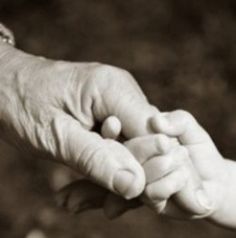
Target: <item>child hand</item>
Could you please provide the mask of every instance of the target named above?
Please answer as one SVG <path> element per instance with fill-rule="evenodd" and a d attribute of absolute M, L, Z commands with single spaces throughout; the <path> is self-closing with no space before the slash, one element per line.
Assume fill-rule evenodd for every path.
<path fill-rule="evenodd" d="M 232 191 L 236 191 L 229 180 L 228 169 L 225 165 L 225 161 L 217 150 L 214 144 L 207 133 L 201 128 L 193 117 L 186 112 L 178 111 L 177 112 L 161 114 L 152 120 L 152 126 L 158 131 L 174 137 L 177 136 L 180 143 L 186 147 L 180 146 L 176 139 L 170 139 L 166 136 L 162 135 L 152 135 L 133 139 L 125 143 L 127 147 L 142 164 L 146 173 L 148 183 L 142 196 L 142 200 L 158 212 L 174 217 L 189 217 L 189 213 L 184 212 L 187 210 L 191 213 L 190 218 L 197 218 L 207 216 L 212 220 L 220 224 L 228 226 L 235 226 L 234 222 L 235 212 L 229 214 L 228 210 L 236 210 L 236 207 L 232 205 L 236 196 L 230 195 L 233 199 L 225 209 L 223 199 L 229 189 L 233 187 Z M 127 201 L 115 195 L 111 194 L 107 195 L 107 191 L 100 191 L 99 205 L 95 206 L 93 201 L 98 201 L 98 194 L 91 193 L 92 189 L 86 192 L 85 196 L 81 195 L 80 184 L 76 184 L 63 190 L 61 194 L 63 198 L 67 198 L 66 204 L 74 204 L 78 209 L 89 201 L 91 206 L 85 209 L 103 207 L 107 215 L 112 218 L 118 216 L 127 210 L 138 206 L 141 204 L 136 200 Z M 104 130 L 108 132 L 112 138 L 116 138 L 120 134 L 115 125 L 119 123 L 113 118 L 109 118 L 104 124 Z"/>
<path fill-rule="evenodd" d="M 142 197 L 142 200 L 147 204 L 153 208 L 159 213 L 165 213 L 166 215 L 178 217 L 183 215 L 176 205 L 173 199 L 168 200 L 173 194 L 177 193 L 174 200 L 178 200 L 186 210 L 194 209 L 194 213 L 204 215 L 209 212 L 209 209 L 201 205 L 196 198 L 195 193 L 201 189 L 201 182 L 197 175 L 193 169 L 186 150 L 184 147 L 180 146 L 176 139 L 171 139 L 164 135 L 158 134 L 160 135 L 152 135 L 131 139 L 125 143 L 126 147 L 131 151 L 138 161 L 142 164 L 146 174 L 148 184 Z M 105 212 L 109 217 L 116 217 L 130 208 L 137 207 L 137 200 L 130 201 L 126 201 L 113 194 L 106 196 L 103 195 L 103 191 L 99 189 L 101 197 L 106 201 L 102 201 L 98 204 L 103 204 Z M 83 204 L 85 200 L 89 200 L 90 204 L 94 197 L 94 194 L 89 195 L 87 190 L 86 192 L 88 196 L 83 196 L 86 198 L 82 200 L 81 191 L 77 188 L 81 187 L 81 182 L 78 184 L 75 183 L 62 191 L 62 199 L 67 198 L 68 207 L 75 207 L 76 209 L 80 207 L 80 203 Z M 105 137 L 116 138 L 120 132 L 120 126 L 116 118 L 110 116 L 104 123 L 102 129 L 102 133 Z M 94 208 L 94 203 L 90 206 Z"/>
<path fill-rule="evenodd" d="M 229 162 L 228 160 L 224 160 L 207 132 L 202 128 L 191 114 L 184 111 L 179 110 L 174 112 L 158 114 L 152 121 L 152 125 L 157 131 L 173 137 L 177 137 L 179 141 L 187 150 L 195 169 L 203 182 L 203 190 L 207 195 L 207 199 L 212 204 L 210 206 L 213 212 L 208 216 L 211 220 L 219 224 L 226 224 L 230 218 L 229 213 L 227 212 L 227 205 L 225 201 L 226 197 L 233 192 L 229 192 L 230 185 L 233 181 L 230 181 L 230 172 L 227 166 Z"/>
<path fill-rule="evenodd" d="M 154 135 L 132 139 L 125 143 L 126 146 L 140 163 L 141 163 L 144 169 L 146 177 L 146 188 L 141 198 L 144 203 L 152 208 L 159 214 L 163 214 L 177 218 L 188 218 L 186 217 L 198 218 L 207 216 L 211 213 L 213 208 L 207 200 L 207 196 L 202 188 L 202 182 L 197 172 L 196 172 L 190 159 L 186 148 L 180 145 L 176 139 L 171 139 L 162 134 Z M 155 142 L 158 147 L 158 154 L 150 154 L 150 153 Z M 180 206 L 183 209 L 179 209 Z"/>

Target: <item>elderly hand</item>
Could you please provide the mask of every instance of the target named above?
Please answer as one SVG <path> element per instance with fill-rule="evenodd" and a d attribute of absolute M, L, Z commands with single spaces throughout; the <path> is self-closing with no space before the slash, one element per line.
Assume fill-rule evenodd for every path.
<path fill-rule="evenodd" d="M 111 66 L 94 63 L 73 63 L 49 60 L 24 53 L 6 44 L 0 43 L 0 68 L 1 72 L 0 85 L 0 98 L 1 138 L 22 148 L 33 148 L 44 153 L 58 161 L 70 166 L 105 188 L 128 199 L 135 197 L 142 193 L 145 183 L 144 171 L 134 157 L 122 144 L 110 139 L 104 139 L 97 133 L 92 130 L 97 122 L 101 122 L 112 115 L 116 116 L 122 124 L 122 133 L 126 138 L 130 138 L 151 133 L 149 126 L 149 120 L 158 110 L 149 104 L 136 82 L 128 72 Z"/>

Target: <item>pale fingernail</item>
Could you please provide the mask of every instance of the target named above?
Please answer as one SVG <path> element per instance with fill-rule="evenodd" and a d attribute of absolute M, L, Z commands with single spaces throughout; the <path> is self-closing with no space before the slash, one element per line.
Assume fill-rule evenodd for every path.
<path fill-rule="evenodd" d="M 118 193 L 118 194 L 127 199 L 129 199 L 133 197 L 134 195 L 133 196 L 134 190 L 133 192 L 132 186 L 134 182 L 135 177 L 133 173 L 126 170 L 119 170 L 116 174 L 114 178 L 113 184 L 114 188 Z"/>
<path fill-rule="evenodd" d="M 209 199 L 206 194 L 203 190 L 198 190 L 196 194 L 197 198 L 198 201 L 201 206 L 207 210 L 212 210 L 213 208 L 213 204 Z"/>

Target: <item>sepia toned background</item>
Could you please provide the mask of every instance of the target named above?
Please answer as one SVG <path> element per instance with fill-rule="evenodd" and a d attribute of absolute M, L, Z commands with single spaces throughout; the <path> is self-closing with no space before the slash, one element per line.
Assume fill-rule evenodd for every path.
<path fill-rule="evenodd" d="M 97 61 L 114 65 L 127 69 L 134 75 L 151 102 L 161 110 L 171 110 L 181 108 L 191 111 L 210 133 L 224 156 L 230 158 L 236 158 L 236 71 L 235 67 L 236 57 L 236 2 L 227 0 L 223 1 L 218 0 L 210 1 L 200 0 L 196 1 L 182 0 L 177 1 L 165 0 L 45 0 L 0 0 L 0 20 L 14 31 L 19 48 L 31 53 L 55 59 L 61 59 L 73 61 Z M 146 208 L 142 208 L 128 213 L 115 221 L 110 221 L 106 219 L 101 211 L 92 211 L 76 216 L 67 213 L 57 208 L 54 201 L 54 191 L 64 184 L 78 177 L 75 173 L 64 167 L 47 161 L 36 160 L 26 155 L 20 155 L 15 149 L 0 143 L 0 237 L 7 238 L 104 238 L 108 237 L 118 238 L 122 237 L 133 238 L 222 238 L 234 238 L 236 233 L 219 228 L 202 221 L 194 222 L 186 222 L 172 221 L 158 217 Z"/>

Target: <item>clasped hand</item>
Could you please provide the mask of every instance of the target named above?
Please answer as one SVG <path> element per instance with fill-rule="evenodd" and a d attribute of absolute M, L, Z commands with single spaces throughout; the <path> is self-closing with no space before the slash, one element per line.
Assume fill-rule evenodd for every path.
<path fill-rule="evenodd" d="M 5 44 L 1 44 L 0 66 L 1 70 L 0 91 L 1 138 L 16 146 L 29 152 L 34 151 L 40 152 L 42 157 L 64 163 L 82 174 L 93 183 L 86 181 L 75 182 L 62 190 L 58 195 L 58 200 L 60 204 L 76 212 L 92 208 L 103 208 L 108 217 L 116 217 L 128 209 L 136 207 L 143 203 L 147 205 L 158 213 L 180 218 L 198 218 L 207 217 L 217 223 L 229 226 L 234 226 L 234 214 L 227 204 L 223 202 L 225 196 L 234 201 L 235 196 L 230 191 L 235 189 L 229 186 L 232 173 L 228 173 L 230 167 L 218 151 L 208 134 L 188 112 L 178 111 L 167 113 L 161 113 L 149 103 L 134 79 L 128 72 L 118 68 L 97 63 L 75 63 L 60 61 L 54 61 L 30 55 Z M 93 130 L 97 123 L 102 123 L 101 135 Z M 125 142 L 119 140 L 121 134 Z"/>

